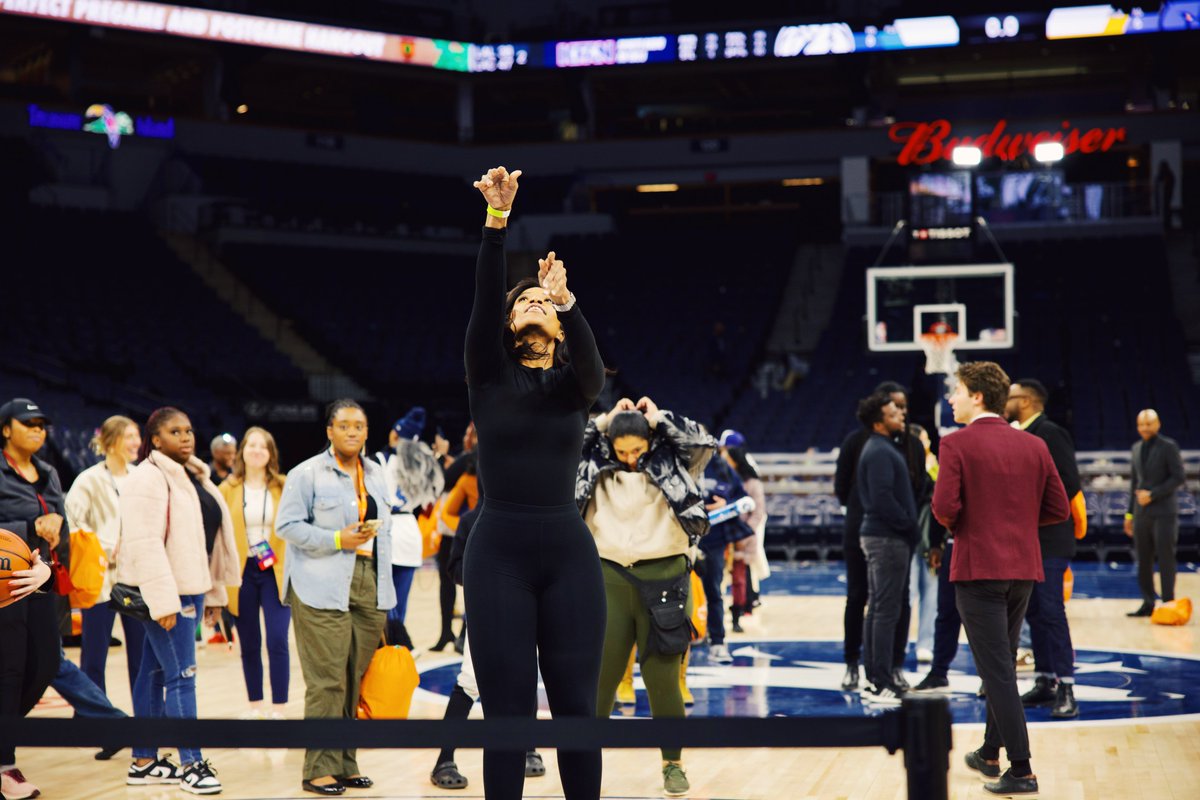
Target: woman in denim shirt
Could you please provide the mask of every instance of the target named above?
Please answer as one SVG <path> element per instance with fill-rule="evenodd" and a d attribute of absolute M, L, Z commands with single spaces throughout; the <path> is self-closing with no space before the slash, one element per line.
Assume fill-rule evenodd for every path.
<path fill-rule="evenodd" d="M 295 467 L 288 475 L 276 519 L 276 531 L 289 545 L 282 586 L 287 604 L 291 607 L 299 657 L 306 685 L 305 718 L 355 718 L 359 697 L 359 683 L 382 636 L 388 611 L 397 603 L 391 576 L 390 502 L 382 466 L 361 456 L 368 434 L 366 412 L 353 400 L 337 400 L 328 407 L 326 432 L 331 447 Z M 346 788 L 368 788 L 374 783 L 358 771 L 355 749 L 307 750 L 302 781 L 303 790 L 322 795 L 342 795 Z"/>

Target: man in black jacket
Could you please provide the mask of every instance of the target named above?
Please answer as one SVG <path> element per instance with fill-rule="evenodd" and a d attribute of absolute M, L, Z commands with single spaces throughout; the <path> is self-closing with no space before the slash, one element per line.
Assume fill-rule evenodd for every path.
<path fill-rule="evenodd" d="M 1045 577 L 1044 583 L 1034 583 L 1026 614 L 1030 627 L 1036 673 L 1035 686 L 1021 697 L 1024 705 L 1052 705 L 1051 716 L 1058 718 L 1075 718 L 1080 713 L 1074 695 L 1073 647 L 1064 603 L 1063 578 L 1076 549 L 1075 525 L 1072 518 L 1060 523 L 1039 528 L 1039 539 Z M 1044 415 L 1048 394 L 1044 385 L 1035 379 L 1020 379 L 1011 386 L 1005 412 L 1006 417 L 1019 428 L 1045 441 L 1070 501 L 1082 490 L 1073 443 L 1067 431 Z"/>
<path fill-rule="evenodd" d="M 1154 607 L 1155 595 L 1153 578 L 1154 560 L 1158 560 L 1162 598 L 1165 603 L 1173 600 L 1176 571 L 1176 545 L 1178 537 L 1178 508 L 1177 491 L 1186 482 L 1179 445 L 1173 439 L 1160 435 L 1161 421 L 1155 409 L 1144 409 L 1137 415 L 1137 429 L 1143 441 L 1133 444 L 1131 456 L 1131 490 L 1129 511 L 1125 520 L 1125 533 L 1133 537 L 1138 567 L 1138 581 L 1143 600 L 1142 606 L 1127 616 L 1151 616 Z"/>
<path fill-rule="evenodd" d="M 856 476 L 857 490 L 864 510 L 859 542 L 866 560 L 868 575 L 868 606 L 863 635 L 866 676 L 870 684 L 862 696 L 867 702 L 898 703 L 907 688 L 894 681 L 893 652 L 896 630 L 907 595 L 910 560 L 916 537 L 917 511 L 906 461 L 894 444 L 893 437 L 905 428 L 904 416 L 888 394 L 876 394 L 860 401 L 858 419 L 871 433 L 860 454 Z"/>
<path fill-rule="evenodd" d="M 847 692 L 859 689 L 859 664 L 862 647 L 863 624 L 868 592 L 866 562 L 861 548 L 860 539 L 863 511 L 856 487 L 858 461 L 864 445 L 871 435 L 871 430 L 861 427 L 847 436 L 840 449 L 835 472 L 835 493 L 845 512 L 843 539 L 847 598 L 844 614 L 844 656 L 847 668 L 840 687 Z M 933 484 L 925 469 L 925 451 L 919 439 L 908 435 L 906 428 L 892 439 L 906 460 L 918 507 L 932 498 Z M 897 627 L 893 653 L 893 680 L 903 688 L 907 687 L 902 668 L 906 651 L 911 608 L 906 594 Z M 907 393 L 904 387 L 894 381 L 886 381 L 876 386 L 874 393 L 888 394 L 907 421 Z"/>

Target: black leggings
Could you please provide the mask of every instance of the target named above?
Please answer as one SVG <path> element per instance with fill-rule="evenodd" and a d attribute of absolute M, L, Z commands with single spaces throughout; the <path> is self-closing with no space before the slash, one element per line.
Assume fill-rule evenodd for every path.
<path fill-rule="evenodd" d="M 485 717 L 529 718 L 535 706 L 539 663 L 552 715 L 556 717 L 594 717 L 606 620 L 606 599 L 598 554 L 593 538 L 574 505 L 543 507 L 522 505 L 486 499 L 467 545 L 464 562 L 465 601 L 471 623 L 470 648 Z M 487 800 L 520 800 L 523 791 L 526 742 L 520 742 L 511 750 L 484 750 L 484 783 Z M 558 751 L 558 762 L 566 800 L 596 800 L 600 795 L 602 763 L 600 750 Z"/>
<path fill-rule="evenodd" d="M 439 573 L 439 602 L 441 614 L 441 632 L 439 638 L 439 644 L 455 639 L 452 629 L 453 614 L 457 591 L 457 587 L 454 577 L 449 568 L 449 562 L 454 540 L 454 536 L 443 536 L 436 557 L 436 562 Z"/>
<path fill-rule="evenodd" d="M 62 652 L 55 595 L 48 593 L 32 595 L 0 610 L 0 716 L 23 717 L 31 711 L 57 673 Z M 15 763 L 15 748 L 11 746 L 0 747 L 0 766 Z"/>

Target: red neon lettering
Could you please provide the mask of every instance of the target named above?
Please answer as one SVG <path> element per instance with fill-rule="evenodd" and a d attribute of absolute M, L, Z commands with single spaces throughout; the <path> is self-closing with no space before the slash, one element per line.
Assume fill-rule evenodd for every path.
<path fill-rule="evenodd" d="M 900 164 L 928 164 L 944 157 L 949 157 L 949 153 L 944 151 L 942 141 L 952 128 L 947 120 L 937 120 L 931 123 L 895 123 L 889 130 L 889 136 L 893 141 L 905 144 L 898 159 Z M 927 144 L 930 152 L 924 153 Z"/>
<path fill-rule="evenodd" d="M 952 160 L 952 150 L 957 146 L 975 146 L 981 150 L 984 158 L 995 157 L 1003 161 L 1015 160 L 1042 142 L 1062 142 L 1066 155 L 1075 152 L 1091 153 L 1108 151 L 1118 142 L 1126 141 L 1126 128 L 1093 128 L 1082 132 L 1065 119 L 1061 124 L 1061 131 L 1030 131 L 1011 134 L 1007 132 L 1008 121 L 1002 118 L 996 122 L 990 132 L 976 136 L 952 136 L 952 126 L 948 120 L 940 119 L 929 122 L 901 122 L 893 124 L 888 131 L 889 139 L 903 146 L 897 160 L 900 165 L 925 165 L 941 160 Z"/>

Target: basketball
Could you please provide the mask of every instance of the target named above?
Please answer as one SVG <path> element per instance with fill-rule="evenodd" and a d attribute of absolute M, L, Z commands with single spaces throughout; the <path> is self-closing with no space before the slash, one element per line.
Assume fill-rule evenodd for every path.
<path fill-rule="evenodd" d="M 25 541 L 19 536 L 7 530 L 0 529 L 0 609 L 17 601 L 11 597 L 8 579 L 12 577 L 12 572 L 30 569 L 32 562 L 32 554 Z"/>

